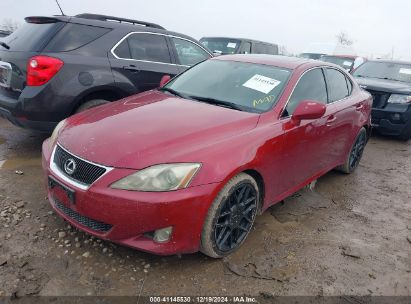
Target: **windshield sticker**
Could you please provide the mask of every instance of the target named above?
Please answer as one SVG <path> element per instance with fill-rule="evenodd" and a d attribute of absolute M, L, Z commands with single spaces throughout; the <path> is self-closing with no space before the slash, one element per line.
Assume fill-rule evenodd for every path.
<path fill-rule="evenodd" d="M 227 45 L 228 48 L 236 48 L 237 44 L 235 43 L 229 42 Z"/>
<path fill-rule="evenodd" d="M 243 84 L 243 86 L 263 93 L 267 94 L 280 84 L 281 82 L 277 80 L 257 74 Z"/>
<path fill-rule="evenodd" d="M 258 105 L 268 103 L 272 103 L 274 101 L 275 97 L 275 95 L 270 95 L 263 98 L 259 99 L 257 99 L 253 100 L 253 107 L 257 107 Z"/>
<path fill-rule="evenodd" d="M 399 73 L 404 74 L 411 74 L 411 69 L 403 68 L 402 67 L 399 71 Z"/>
<path fill-rule="evenodd" d="M 343 65 L 347 66 L 351 66 L 352 63 L 349 61 L 345 61 L 344 60 Z"/>

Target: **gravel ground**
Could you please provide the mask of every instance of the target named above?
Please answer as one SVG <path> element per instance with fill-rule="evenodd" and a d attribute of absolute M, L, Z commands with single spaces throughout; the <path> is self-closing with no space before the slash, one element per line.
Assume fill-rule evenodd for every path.
<path fill-rule="evenodd" d="M 213 260 L 199 253 L 191 255 L 160 257 L 118 246 L 89 236 L 71 227 L 51 211 L 44 189 L 40 155 L 41 144 L 45 136 L 17 128 L 0 118 L 0 296 L 49 295 L 245 295 L 270 297 L 276 295 L 411 295 L 411 140 L 407 143 L 384 137 L 374 137 L 369 141 L 362 161 L 356 172 L 348 176 L 334 171 L 319 179 L 313 189 L 305 189 L 271 208 L 258 218 L 255 227 L 242 248 L 231 256 L 222 260 Z"/>

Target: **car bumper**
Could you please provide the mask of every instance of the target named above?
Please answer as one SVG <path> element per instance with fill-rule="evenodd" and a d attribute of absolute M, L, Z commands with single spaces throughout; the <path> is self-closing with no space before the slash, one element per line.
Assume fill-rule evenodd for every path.
<path fill-rule="evenodd" d="M 411 137 L 411 105 L 393 104 L 387 104 L 384 109 L 374 108 L 372 110 L 372 124 L 373 128 L 377 129 L 381 134 L 405 137 Z"/>
<path fill-rule="evenodd" d="M 9 91 L 3 88 L 0 88 L 0 117 L 5 118 L 15 125 L 20 127 L 34 130 L 42 132 L 51 132 L 59 121 L 65 117 L 65 113 L 55 112 L 53 110 L 50 101 L 49 94 L 45 93 L 44 87 L 27 87 L 20 93 Z M 53 99 L 53 105 L 58 97 L 54 96 Z"/>
<path fill-rule="evenodd" d="M 123 169 L 114 169 L 104 175 L 94 183 L 86 190 L 82 190 L 62 179 L 51 170 L 49 165 L 51 152 L 48 146 L 48 140 L 43 143 L 43 168 L 46 174 L 48 198 L 53 208 L 58 214 L 75 227 L 99 238 L 144 251 L 161 255 L 168 255 L 180 253 L 193 253 L 199 250 L 200 239 L 202 228 L 208 209 L 220 188 L 218 183 L 204 185 L 171 192 L 142 192 L 111 189 L 109 185 L 121 178 L 135 172 L 135 170 Z M 170 226 L 174 227 L 170 241 L 162 243 L 155 242 L 152 237 L 153 231 Z M 62 185 L 74 190 L 74 201 L 68 199 L 64 190 L 58 186 L 51 187 L 48 182 L 50 177 Z"/>

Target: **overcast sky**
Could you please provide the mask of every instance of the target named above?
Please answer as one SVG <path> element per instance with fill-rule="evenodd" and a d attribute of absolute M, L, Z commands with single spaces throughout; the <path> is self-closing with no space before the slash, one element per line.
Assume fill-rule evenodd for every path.
<path fill-rule="evenodd" d="M 318 0 L 199 0 L 148 0 L 144 1 L 132 0 L 99 1 L 95 0 L 59 0 L 66 16 L 85 12 L 105 14 L 155 22 L 169 29 L 186 34 L 198 39 L 204 36 L 225 36 L 244 37 L 277 43 L 285 46 L 290 51 L 296 53 L 303 52 L 313 43 L 335 43 L 337 34 L 343 30 L 355 42 L 353 46 L 359 54 L 376 57 L 391 54 L 393 49 L 395 58 L 411 59 L 410 19 L 411 1 L 407 0 L 346 0 L 342 1 Z M 0 0 L 0 22 L 8 18 L 22 22 L 25 16 L 60 14 L 54 0 Z"/>

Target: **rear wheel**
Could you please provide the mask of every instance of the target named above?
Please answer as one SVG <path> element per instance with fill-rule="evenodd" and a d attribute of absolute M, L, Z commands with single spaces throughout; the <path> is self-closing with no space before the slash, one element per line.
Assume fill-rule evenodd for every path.
<path fill-rule="evenodd" d="M 240 173 L 229 181 L 219 193 L 215 199 L 208 212 L 202 231 L 200 249 L 205 254 L 214 258 L 220 258 L 229 255 L 241 246 L 252 228 L 256 216 L 259 199 L 259 190 L 256 181 L 250 176 L 244 173 Z"/>
<path fill-rule="evenodd" d="M 348 155 L 346 159 L 346 162 L 341 166 L 337 169 L 347 174 L 352 173 L 358 166 L 362 156 L 367 140 L 367 133 L 365 129 L 366 128 L 361 128 Z"/>
<path fill-rule="evenodd" d="M 100 99 L 94 99 L 86 102 L 79 106 L 75 112 L 75 113 L 79 113 L 88 109 L 102 105 L 111 102 L 106 100 Z"/>

